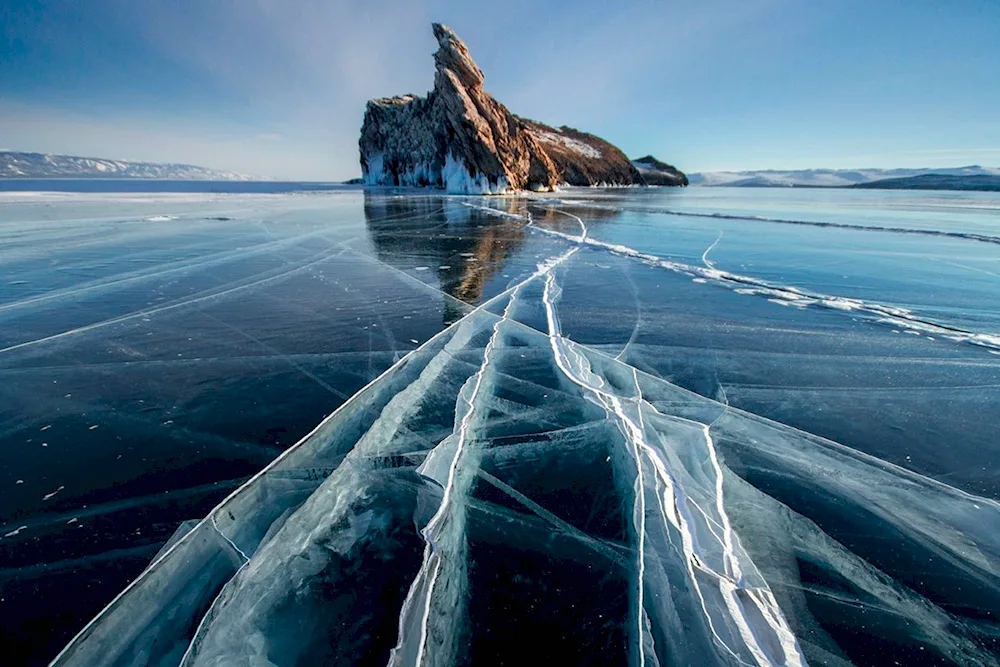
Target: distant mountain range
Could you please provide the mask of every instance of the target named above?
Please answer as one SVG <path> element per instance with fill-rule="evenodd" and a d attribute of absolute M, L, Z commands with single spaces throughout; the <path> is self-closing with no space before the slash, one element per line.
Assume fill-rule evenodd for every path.
<path fill-rule="evenodd" d="M 967 175 L 949 175 L 933 173 L 914 176 L 885 179 L 853 185 L 852 188 L 879 189 L 956 190 L 979 191 L 1000 191 L 1000 175 L 981 174 Z"/>
<path fill-rule="evenodd" d="M 769 170 L 721 172 L 705 172 L 688 174 L 690 185 L 740 187 L 848 187 L 872 184 L 890 179 L 894 181 L 932 175 L 949 178 L 940 181 L 939 187 L 946 184 L 956 185 L 966 177 L 1000 177 L 1000 168 L 973 166 L 950 168 L 884 169 L 819 169 L 797 170 Z M 911 187 L 898 184 L 885 187 Z M 874 184 L 867 187 L 879 187 Z M 980 189 L 970 187 L 962 189 Z"/>
<path fill-rule="evenodd" d="M 93 178 L 237 181 L 263 180 L 259 178 L 232 172 L 216 170 L 187 164 L 135 162 L 109 159 L 22 152 L 0 151 L 0 178 L 11 179 L 37 179 L 60 178 L 85 179 Z"/>
<path fill-rule="evenodd" d="M 1000 191 L 1000 168 L 972 165 L 952 168 L 844 169 L 767 170 L 707 172 L 688 173 L 686 182 L 694 186 L 758 187 L 832 187 L 836 188 L 974 190 Z M 26 152 L 0 151 L 0 179 L 130 179 L 232 181 L 254 181 L 269 180 L 254 176 L 179 163 L 156 163 Z M 633 163 L 642 173 L 654 168 L 675 169 L 652 160 L 657 164 Z"/>

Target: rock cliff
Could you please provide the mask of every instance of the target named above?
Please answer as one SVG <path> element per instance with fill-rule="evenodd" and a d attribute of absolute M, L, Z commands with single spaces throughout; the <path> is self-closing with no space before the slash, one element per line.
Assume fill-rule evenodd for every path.
<path fill-rule="evenodd" d="M 614 145 L 594 135 L 582 132 L 566 126 L 555 128 L 527 119 L 520 120 L 543 147 L 558 168 L 561 182 L 576 186 L 607 185 L 627 185 L 644 184 L 640 174 L 625 154 Z"/>
<path fill-rule="evenodd" d="M 483 74 L 470 56 L 466 47 L 451 30 L 439 23 L 432 26 L 440 48 L 435 54 L 436 70 L 434 88 L 425 99 L 411 95 L 373 100 L 367 106 L 360 142 L 362 172 L 366 183 L 384 185 L 438 185 L 452 192 L 477 193 L 498 193 L 528 189 L 545 191 L 553 189 L 561 180 L 553 162 L 511 112 L 483 90 Z"/>
<path fill-rule="evenodd" d="M 432 24 L 439 48 L 434 55 L 436 70 L 433 90 L 425 97 L 406 95 L 368 101 L 359 143 L 363 180 L 367 185 L 436 186 L 453 193 L 496 194 L 524 190 L 551 191 L 564 182 L 573 185 L 630 185 L 647 183 L 640 170 L 615 146 L 597 137 L 567 127 L 555 128 L 515 116 L 483 89 L 484 75 L 471 57 L 465 44 L 447 26 Z"/>
<path fill-rule="evenodd" d="M 638 170 L 646 184 L 651 185 L 678 186 L 687 186 L 690 182 L 685 174 L 672 165 L 661 162 L 651 155 L 647 155 L 631 162 Z"/>

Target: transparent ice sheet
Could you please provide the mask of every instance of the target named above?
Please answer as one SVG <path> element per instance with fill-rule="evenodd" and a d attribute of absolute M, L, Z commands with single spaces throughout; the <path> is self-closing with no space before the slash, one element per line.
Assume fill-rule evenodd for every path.
<path fill-rule="evenodd" d="M 954 604 L 997 610 L 1000 515 L 997 505 L 806 433 L 700 396 L 562 336 L 560 275 L 575 270 L 571 250 L 429 341 L 344 405 L 309 436 L 228 499 L 160 558 L 68 647 L 55 664 L 310 664 L 375 661 L 401 665 L 447 665 L 545 657 L 583 664 L 852 664 L 850 652 L 829 630 L 829 613 L 815 610 L 814 599 L 832 600 L 842 615 L 870 608 L 878 621 L 865 626 L 870 636 L 901 657 L 918 645 L 938 661 L 988 665 L 988 630 L 949 609 Z M 948 562 L 939 582 L 917 591 L 859 546 L 871 562 L 827 536 L 815 519 L 758 490 L 757 470 L 781 481 L 780 494 L 793 499 L 805 489 L 844 516 L 865 513 L 853 526 L 885 549 L 925 550 Z M 521 324 L 543 310 L 544 329 Z M 969 591 L 964 600 L 949 593 L 954 585 Z"/>

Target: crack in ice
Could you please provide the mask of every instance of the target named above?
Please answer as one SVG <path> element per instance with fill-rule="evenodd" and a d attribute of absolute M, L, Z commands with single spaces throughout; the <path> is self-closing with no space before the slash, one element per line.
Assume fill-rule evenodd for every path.
<path fill-rule="evenodd" d="M 714 249 L 721 240 L 723 236 L 723 231 L 720 231 L 716 239 L 703 253 L 701 257 L 703 263 L 706 267 L 710 269 L 714 269 L 715 267 L 714 263 L 709 260 L 708 257 L 709 253 Z"/>
<path fill-rule="evenodd" d="M 779 305 L 801 308 L 820 307 L 831 311 L 865 315 L 875 322 L 899 327 L 915 333 L 929 333 L 957 342 L 969 344 L 1000 353 L 1000 334 L 970 331 L 961 328 L 924 319 L 911 309 L 852 298 L 809 292 L 793 286 L 773 284 L 763 280 L 707 266 L 696 266 L 669 260 L 625 246 L 577 236 L 534 225 L 529 213 L 529 227 L 547 235 L 634 259 L 693 278 L 697 282 L 708 282 L 728 288 L 739 294 L 761 296 Z"/>
<path fill-rule="evenodd" d="M 452 498 L 455 492 L 456 477 L 469 436 L 477 398 L 483 383 L 483 379 L 491 363 L 491 355 L 499 341 L 501 325 L 509 321 L 518 293 L 522 287 L 538 277 L 546 274 L 575 253 L 575 248 L 561 255 L 544 261 L 530 277 L 505 292 L 509 298 L 502 315 L 494 324 L 490 338 L 484 350 L 482 363 L 471 380 L 470 394 L 466 398 L 461 391 L 458 399 L 467 406 L 453 435 L 457 438 L 438 510 L 421 532 L 425 542 L 425 547 L 421 566 L 409 589 L 399 615 L 399 629 L 397 645 L 391 652 L 389 665 L 399 665 L 401 660 L 407 636 L 405 622 L 419 596 L 424 595 L 423 606 L 419 622 L 419 633 L 415 663 L 418 667 L 423 664 L 425 658 L 433 596 L 442 565 L 442 557 L 435 542 L 435 532 L 448 516 L 452 506 Z M 482 310 L 488 304 L 484 304 L 475 310 Z M 497 297 L 487 303 L 495 302 L 501 297 Z"/>
<path fill-rule="evenodd" d="M 40 338 L 0 348 L 0 354 L 26 348 L 39 344 L 85 332 L 151 315 L 167 312 L 195 304 L 227 296 L 236 292 L 280 281 L 340 255 L 345 251 L 341 250 L 335 253 L 318 252 L 321 257 L 277 274 L 221 290 L 213 291 L 166 305 L 144 309 L 116 317 L 86 325 Z"/>
<path fill-rule="evenodd" d="M 459 398 L 465 402 L 467 407 L 456 430 L 457 439 L 441 501 L 438 510 L 422 531 L 425 542 L 425 549 L 423 563 L 411 590 L 417 586 L 426 567 L 430 568 L 426 590 L 415 664 L 419 667 L 423 662 L 426 648 L 433 598 L 442 563 L 442 556 L 435 541 L 435 533 L 444 522 L 452 508 L 452 498 L 455 492 L 456 476 L 468 442 L 477 399 L 483 383 L 483 379 L 491 363 L 491 355 L 499 340 L 501 325 L 506 322 L 520 288 L 513 290 L 502 317 L 494 324 L 491 336 L 484 350 L 482 363 L 473 378 L 472 388 L 467 398 L 461 395 L 465 392 L 460 392 Z M 402 640 L 403 633 L 401 628 L 400 636 Z"/>
<path fill-rule="evenodd" d="M 665 490 L 660 508 L 664 521 L 672 525 L 680 532 L 689 576 L 700 601 L 707 625 L 720 646 L 742 664 L 747 664 L 721 636 L 715 626 L 695 570 L 701 571 L 716 581 L 730 618 L 735 625 L 745 647 L 760 667 L 777 664 L 763 647 L 761 639 L 746 614 L 737 593 L 743 592 L 754 604 L 780 644 L 783 654 L 781 662 L 788 665 L 805 665 L 804 658 L 771 593 L 765 589 L 755 589 L 744 584 L 742 571 L 734 551 L 733 534 L 724 505 L 721 469 L 707 425 L 681 418 L 664 416 L 643 399 L 635 369 L 633 373 L 637 394 L 633 400 L 638 418 L 629 415 L 622 397 L 605 390 L 605 380 L 592 372 L 590 364 L 561 333 L 554 302 L 561 292 L 553 272 L 546 274 L 543 296 L 550 345 L 557 366 L 568 379 L 590 393 L 609 415 L 614 415 L 625 438 L 632 446 L 637 465 L 637 486 L 645 484 L 642 474 L 642 455 L 652 466 Z M 723 531 L 723 571 L 719 572 L 708 565 L 693 527 L 694 520 L 686 506 L 687 500 L 683 487 L 654 448 L 646 440 L 641 415 L 643 407 L 653 410 L 662 417 L 700 427 L 714 475 L 716 508 Z M 645 571 L 645 506 L 642 502 L 643 517 L 636 528 L 641 548 L 638 567 L 642 577 Z M 643 611 L 641 607 L 636 611 L 639 622 L 638 646 L 642 665 L 644 648 L 642 625 Z M 637 587 L 642 590 L 644 583 L 641 577 Z M 638 600 L 644 599 L 640 591 Z"/>

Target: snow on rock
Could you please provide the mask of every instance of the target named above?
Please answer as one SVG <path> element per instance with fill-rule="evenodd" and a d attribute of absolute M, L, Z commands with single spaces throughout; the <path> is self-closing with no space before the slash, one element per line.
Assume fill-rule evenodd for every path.
<path fill-rule="evenodd" d="M 640 185 L 647 184 L 640 172 L 620 149 L 599 137 L 565 126 L 554 128 L 530 119 L 521 119 L 530 133 L 537 138 L 556 165 L 564 182 L 570 185 L 610 187 Z"/>
<path fill-rule="evenodd" d="M 603 156 L 598 149 L 588 144 L 568 136 L 557 131 L 552 131 L 538 130 L 533 134 L 547 144 L 555 144 L 560 146 L 567 150 L 572 151 L 593 159 L 599 159 Z"/>
<path fill-rule="evenodd" d="M 645 181 L 649 185 L 688 186 L 688 179 L 685 174 L 672 165 L 661 162 L 651 155 L 648 155 L 631 161 L 640 173 Z"/>

